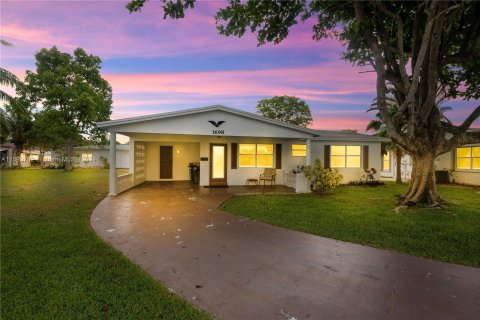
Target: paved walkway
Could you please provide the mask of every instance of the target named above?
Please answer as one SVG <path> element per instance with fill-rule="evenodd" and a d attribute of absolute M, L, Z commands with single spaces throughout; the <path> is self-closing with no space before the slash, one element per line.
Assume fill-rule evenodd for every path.
<path fill-rule="evenodd" d="M 225 213 L 216 208 L 235 192 L 249 192 L 252 188 L 209 189 L 194 187 L 185 183 L 150 183 L 139 186 L 116 197 L 104 199 L 94 211 L 90 222 L 99 235 L 169 288 L 219 319 L 396 319 L 480 319 L 480 270 L 452 264 L 442 263 L 397 253 L 287 230 Z M 278 192 L 290 190 L 278 188 Z"/>

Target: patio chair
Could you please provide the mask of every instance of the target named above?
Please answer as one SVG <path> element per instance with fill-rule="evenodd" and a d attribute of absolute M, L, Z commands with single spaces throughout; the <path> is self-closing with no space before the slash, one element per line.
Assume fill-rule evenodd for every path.
<path fill-rule="evenodd" d="M 265 168 L 263 174 L 260 174 L 259 180 L 260 184 L 263 180 L 263 185 L 265 186 L 266 181 L 270 181 L 270 185 L 275 185 L 276 169 L 274 168 Z"/>

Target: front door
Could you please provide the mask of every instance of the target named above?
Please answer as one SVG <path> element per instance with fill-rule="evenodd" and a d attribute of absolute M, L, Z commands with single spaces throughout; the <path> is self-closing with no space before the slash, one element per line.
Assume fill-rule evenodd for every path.
<path fill-rule="evenodd" d="M 160 146 L 160 179 L 172 179 L 173 177 L 173 146 Z"/>
<path fill-rule="evenodd" d="M 227 185 L 227 144 L 210 144 L 210 186 L 218 186 Z"/>

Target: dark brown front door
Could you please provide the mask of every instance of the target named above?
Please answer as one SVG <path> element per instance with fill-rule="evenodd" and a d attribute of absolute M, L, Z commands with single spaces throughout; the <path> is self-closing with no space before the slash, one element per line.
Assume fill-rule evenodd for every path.
<path fill-rule="evenodd" d="M 160 146 L 160 179 L 172 179 L 173 175 L 172 173 L 173 163 L 173 146 Z"/>
<path fill-rule="evenodd" d="M 210 186 L 216 186 L 227 185 L 227 144 L 210 144 Z"/>

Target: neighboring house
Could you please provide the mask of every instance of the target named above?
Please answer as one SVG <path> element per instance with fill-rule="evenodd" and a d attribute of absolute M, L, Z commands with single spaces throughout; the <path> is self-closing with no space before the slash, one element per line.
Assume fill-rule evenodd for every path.
<path fill-rule="evenodd" d="M 459 147 L 436 158 L 435 162 L 437 181 L 442 182 L 448 181 L 458 183 L 476 185 L 480 185 L 480 144 L 470 144 Z M 410 180 L 412 169 L 412 158 L 408 155 L 404 155 L 401 160 L 402 176 L 402 180 Z M 388 162 L 384 159 L 389 159 L 390 168 L 387 173 L 382 171 L 382 176 L 387 177 L 395 177 L 395 170 L 396 166 L 395 159 L 389 153 L 384 156 L 383 164 Z M 480 129 L 472 129 L 471 131 L 480 130 Z"/>
<path fill-rule="evenodd" d="M 21 167 L 29 167 L 40 166 L 40 159 L 41 151 L 37 148 L 33 148 L 29 150 L 23 150 L 18 160 L 17 158 L 14 144 L 8 143 L 0 146 L 1 158 L 1 167 L 9 167 L 16 166 L 19 160 L 20 161 Z M 44 164 L 47 166 L 51 164 L 52 158 L 52 152 L 46 151 L 44 154 Z"/>
<path fill-rule="evenodd" d="M 110 162 L 110 146 L 82 146 L 80 147 L 74 147 L 74 154 L 76 158 L 75 165 L 76 167 L 85 168 L 104 168 L 104 161 Z M 129 168 L 129 145 L 116 145 L 116 168 Z"/>
<path fill-rule="evenodd" d="M 247 179 L 256 178 L 267 168 L 276 168 L 276 184 L 294 185 L 295 175 L 291 172 L 299 166 L 313 164 L 318 157 L 326 166 L 338 168 L 344 177 L 344 182 L 361 178 L 364 173 L 363 169 L 373 167 L 379 169 L 381 165 L 381 142 L 388 139 L 379 137 L 340 131 L 315 130 L 289 124 L 247 112 L 223 106 L 216 105 L 201 108 L 100 122 L 97 127 L 107 129 L 110 133 L 111 145 L 113 149 L 117 133 L 130 137 L 129 151 L 130 159 L 129 174 L 117 177 L 114 166 L 110 166 L 110 194 L 114 195 L 145 181 L 170 181 L 189 180 L 189 164 L 198 164 L 200 169 L 199 185 L 206 186 L 244 185 Z M 112 148 L 110 158 L 116 157 L 116 153 Z"/>

